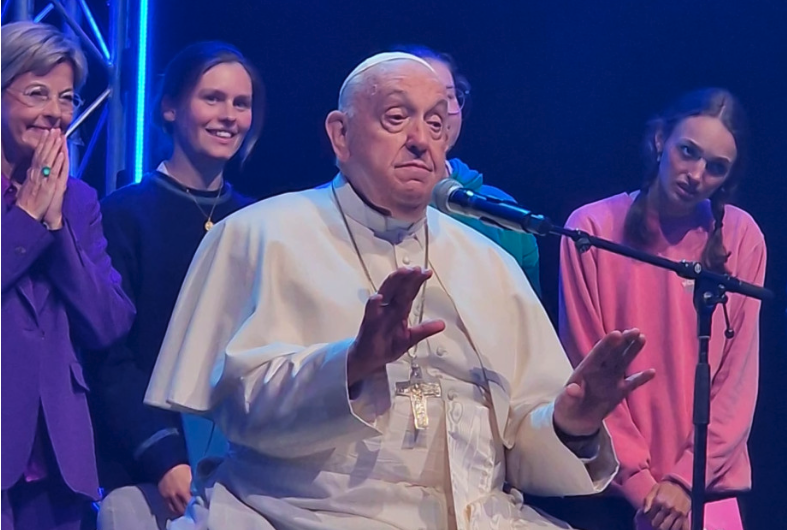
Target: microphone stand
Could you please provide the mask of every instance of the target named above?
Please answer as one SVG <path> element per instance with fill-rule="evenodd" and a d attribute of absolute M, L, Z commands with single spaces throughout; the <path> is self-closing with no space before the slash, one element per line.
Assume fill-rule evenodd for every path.
<path fill-rule="evenodd" d="M 543 236 L 549 234 L 571 238 L 580 254 L 595 247 L 675 272 L 679 277 L 694 280 L 694 305 L 697 317 L 698 353 L 694 384 L 693 402 L 694 452 L 691 497 L 692 504 L 691 530 L 704 530 L 704 517 L 708 427 L 710 419 L 710 368 L 708 357 L 713 312 L 718 304 L 722 303 L 727 323 L 726 336 L 731 339 L 735 332 L 730 327 L 726 309 L 727 293 L 736 293 L 761 300 L 772 299 L 774 295 L 770 290 L 738 279 L 732 276 L 705 270 L 702 263 L 684 260 L 677 262 L 590 235 L 586 232 L 553 225 L 547 218 L 522 209 L 515 220 L 511 220 L 513 224 L 518 225 L 517 230 Z M 511 229 L 511 224 L 507 222 L 505 227 L 493 220 L 480 217 L 481 220 L 499 227 Z"/>

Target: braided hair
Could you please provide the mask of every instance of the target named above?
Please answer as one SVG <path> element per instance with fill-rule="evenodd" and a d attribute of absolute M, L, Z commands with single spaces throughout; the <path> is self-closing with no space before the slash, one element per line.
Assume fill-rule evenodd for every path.
<path fill-rule="evenodd" d="M 714 222 L 712 230 L 700 257 L 701 263 L 708 269 L 721 273 L 726 273 L 726 263 L 730 254 L 723 245 L 722 230 L 725 207 L 731 200 L 742 177 L 746 155 L 747 125 L 746 115 L 739 101 L 728 90 L 720 88 L 705 88 L 685 94 L 663 113 L 650 120 L 647 125 L 643 145 L 643 154 L 645 165 L 645 175 L 638 195 L 628 211 L 624 226 L 624 233 L 627 240 L 637 246 L 646 246 L 652 242 L 655 236 L 646 221 L 647 207 L 647 196 L 658 175 L 658 169 L 661 157 L 661 149 L 656 143 L 657 134 L 666 139 L 671 135 L 676 126 L 689 117 L 706 116 L 718 118 L 732 135 L 735 141 L 738 154 L 728 177 L 722 186 L 717 189 L 709 199 Z"/>

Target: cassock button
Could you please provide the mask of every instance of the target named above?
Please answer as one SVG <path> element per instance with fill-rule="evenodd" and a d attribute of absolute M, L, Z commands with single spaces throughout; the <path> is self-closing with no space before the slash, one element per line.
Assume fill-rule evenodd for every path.
<path fill-rule="evenodd" d="M 454 389 L 450 389 L 447 394 L 447 398 L 451 401 L 455 400 L 457 396 L 457 394 L 455 390 Z"/>
<path fill-rule="evenodd" d="M 461 420 L 462 416 L 463 406 L 458 402 L 455 401 L 450 403 L 448 407 L 449 413 L 449 418 L 453 424 L 459 424 Z"/>
<path fill-rule="evenodd" d="M 408 255 L 404 255 L 402 258 L 402 262 L 406 265 L 409 265 L 411 261 Z"/>
<path fill-rule="evenodd" d="M 442 357 L 447 353 L 445 348 L 443 346 L 439 346 L 436 350 L 436 355 L 440 357 Z"/>

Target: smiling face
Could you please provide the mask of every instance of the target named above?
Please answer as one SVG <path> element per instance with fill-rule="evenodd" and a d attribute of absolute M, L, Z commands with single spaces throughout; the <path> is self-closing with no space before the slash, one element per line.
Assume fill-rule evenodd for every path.
<path fill-rule="evenodd" d="M 74 113 L 74 71 L 70 62 L 66 61 L 57 64 L 46 74 L 38 75 L 30 71 L 20 75 L 2 92 L 2 143 L 4 152 L 22 158 L 31 156 L 42 136 L 45 130 L 56 129 L 65 130 L 72 121 Z"/>
<path fill-rule="evenodd" d="M 662 140 L 657 133 L 656 144 L 662 154 L 658 169 L 656 184 L 659 198 L 659 210 L 669 215 L 686 215 L 691 213 L 699 203 L 711 197 L 727 180 L 737 157 L 737 149 L 734 137 L 719 118 L 708 116 L 692 116 L 681 121 L 667 138 Z"/>
<path fill-rule="evenodd" d="M 164 120 L 172 124 L 174 144 L 193 159 L 217 162 L 226 162 L 236 154 L 251 126 L 252 120 L 252 81 L 246 69 L 236 61 L 218 64 L 204 72 L 189 95 L 179 102 L 162 101 L 162 109 Z"/>
<path fill-rule="evenodd" d="M 394 60 L 376 67 L 375 72 L 368 75 L 364 86 L 358 89 L 351 113 L 335 111 L 329 115 L 326 124 L 340 167 L 350 182 L 368 201 L 398 218 L 408 220 L 422 217 L 430 201 L 433 187 L 443 177 L 447 144 L 446 122 L 448 102 L 444 83 L 425 65 L 410 60 Z"/>

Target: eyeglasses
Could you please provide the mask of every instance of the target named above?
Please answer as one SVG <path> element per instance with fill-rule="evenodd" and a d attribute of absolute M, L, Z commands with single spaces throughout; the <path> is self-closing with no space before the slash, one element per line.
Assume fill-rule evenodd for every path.
<path fill-rule="evenodd" d="M 470 90 L 457 86 L 455 87 L 448 87 L 448 114 L 459 114 L 465 106 L 469 98 Z"/>
<path fill-rule="evenodd" d="M 7 89 L 9 91 L 16 94 L 18 99 L 24 104 L 32 108 L 45 108 L 53 98 L 56 98 L 61 111 L 65 113 L 73 113 L 82 106 L 83 100 L 78 94 L 70 92 L 58 95 L 53 95 L 47 87 L 34 87 L 24 91 L 18 91 Z"/>

